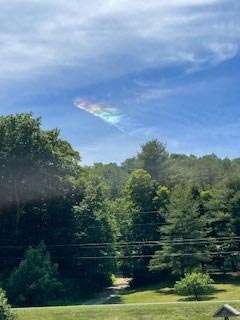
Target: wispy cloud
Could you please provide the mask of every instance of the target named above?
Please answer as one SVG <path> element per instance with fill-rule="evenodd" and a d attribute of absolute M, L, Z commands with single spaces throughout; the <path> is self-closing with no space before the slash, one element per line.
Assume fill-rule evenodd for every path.
<path fill-rule="evenodd" d="M 122 118 L 122 113 L 117 108 L 113 107 L 111 107 L 102 103 L 94 102 L 89 101 L 80 99 L 76 99 L 73 104 L 78 108 L 83 110 L 95 116 L 112 125 L 117 127 L 120 123 Z"/>
<path fill-rule="evenodd" d="M 78 71 L 81 76 L 79 80 L 80 84 L 128 74 L 150 68 L 182 63 L 193 70 L 201 65 L 218 63 L 231 58 L 239 53 L 240 31 L 240 0 L 150 0 L 146 2 L 139 0 L 108 0 L 104 1 L 96 0 L 85 1 L 71 0 L 44 0 L 31 2 L 27 0 L 9 2 L 0 0 L 1 7 L 0 18 L 0 58 L 2 62 L 0 68 L 0 78 L 1 82 L 11 81 L 19 78 L 28 78 L 52 74 L 62 68 Z M 17 15 L 11 19 L 13 11 Z"/>
<path fill-rule="evenodd" d="M 208 85 L 208 82 L 200 81 L 196 82 L 198 83 L 186 83 L 179 85 L 168 84 L 168 85 L 161 83 L 147 84 L 149 83 L 141 84 L 139 86 L 138 91 L 136 94 L 136 100 L 140 102 L 155 101 L 161 101 L 168 97 L 172 96 L 185 95 L 195 94 L 197 93 L 202 94 L 209 84 Z"/>

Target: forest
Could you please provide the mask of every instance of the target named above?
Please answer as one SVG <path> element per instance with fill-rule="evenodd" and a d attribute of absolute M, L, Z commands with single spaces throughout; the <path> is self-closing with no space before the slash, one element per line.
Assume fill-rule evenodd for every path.
<path fill-rule="evenodd" d="M 81 165 L 81 154 L 62 138 L 59 129 L 44 130 L 40 118 L 36 118 L 31 114 L 17 114 L 0 117 L 0 276 L 1 286 L 6 292 L 10 302 L 15 306 L 34 306 L 52 304 L 56 301 L 71 299 L 73 301 L 109 286 L 117 274 L 131 278 L 131 286 L 135 287 L 169 278 L 179 279 L 188 271 L 199 270 L 224 273 L 238 271 L 239 267 L 240 215 L 240 159 L 219 158 L 214 154 L 201 156 L 169 153 L 166 145 L 157 139 L 149 141 L 140 147 L 137 154 L 120 164 L 112 163 L 97 163 L 91 166 Z"/>

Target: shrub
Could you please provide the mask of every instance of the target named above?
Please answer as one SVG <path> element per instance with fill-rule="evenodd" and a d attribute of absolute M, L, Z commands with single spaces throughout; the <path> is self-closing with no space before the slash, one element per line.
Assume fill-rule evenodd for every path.
<path fill-rule="evenodd" d="M 214 289 L 212 285 L 213 281 L 208 274 L 204 274 L 199 272 L 192 272 L 194 273 L 190 273 L 186 274 L 184 278 L 179 281 L 176 282 L 175 287 L 177 294 L 187 296 L 191 296 L 195 298 L 197 300 L 199 300 L 200 296 L 208 295 L 208 294 L 212 293 Z"/>
<path fill-rule="evenodd" d="M 4 291 L 0 288 L 0 320 L 14 320 L 15 318 L 15 316 L 11 309 L 10 305 L 9 305 Z"/>
<path fill-rule="evenodd" d="M 25 258 L 20 264 L 18 268 L 11 274 L 8 283 L 8 292 L 10 300 L 16 305 L 23 306 L 30 306 L 45 305 L 58 297 L 64 288 L 57 277 L 57 265 L 53 264 L 44 244 L 42 243 L 36 248 L 30 248 L 26 251 Z"/>

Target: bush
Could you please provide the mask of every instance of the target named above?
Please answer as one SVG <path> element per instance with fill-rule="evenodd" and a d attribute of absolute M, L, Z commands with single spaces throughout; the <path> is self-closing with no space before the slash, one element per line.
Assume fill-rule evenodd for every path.
<path fill-rule="evenodd" d="M 11 309 L 10 305 L 9 305 L 4 291 L 0 288 L 0 320 L 14 320 L 15 318 L 15 316 Z"/>
<path fill-rule="evenodd" d="M 8 292 L 10 301 L 19 306 L 34 306 L 45 305 L 59 297 L 63 289 L 62 283 L 57 278 L 57 265 L 51 263 L 49 254 L 47 253 L 45 245 L 42 243 L 36 248 L 30 248 L 26 251 L 25 258 L 20 264 L 19 266 L 11 275 L 8 282 Z"/>
<path fill-rule="evenodd" d="M 179 281 L 176 282 L 175 287 L 177 294 L 187 296 L 191 296 L 195 298 L 197 300 L 199 300 L 200 296 L 208 295 L 214 291 L 214 289 L 212 285 L 213 281 L 208 274 L 204 274 L 199 272 L 192 272 L 194 273 L 190 273 L 186 274 L 184 278 Z"/>

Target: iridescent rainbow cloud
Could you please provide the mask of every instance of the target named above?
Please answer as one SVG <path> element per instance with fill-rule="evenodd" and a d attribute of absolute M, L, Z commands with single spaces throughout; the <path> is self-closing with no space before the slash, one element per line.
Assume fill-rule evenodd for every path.
<path fill-rule="evenodd" d="M 83 110 L 95 116 L 100 118 L 106 122 L 111 124 L 112 125 L 116 126 L 121 120 L 122 116 L 121 112 L 116 108 L 112 107 L 110 107 L 101 103 L 98 103 L 80 99 L 78 99 L 74 101 L 74 105 L 78 108 Z"/>

